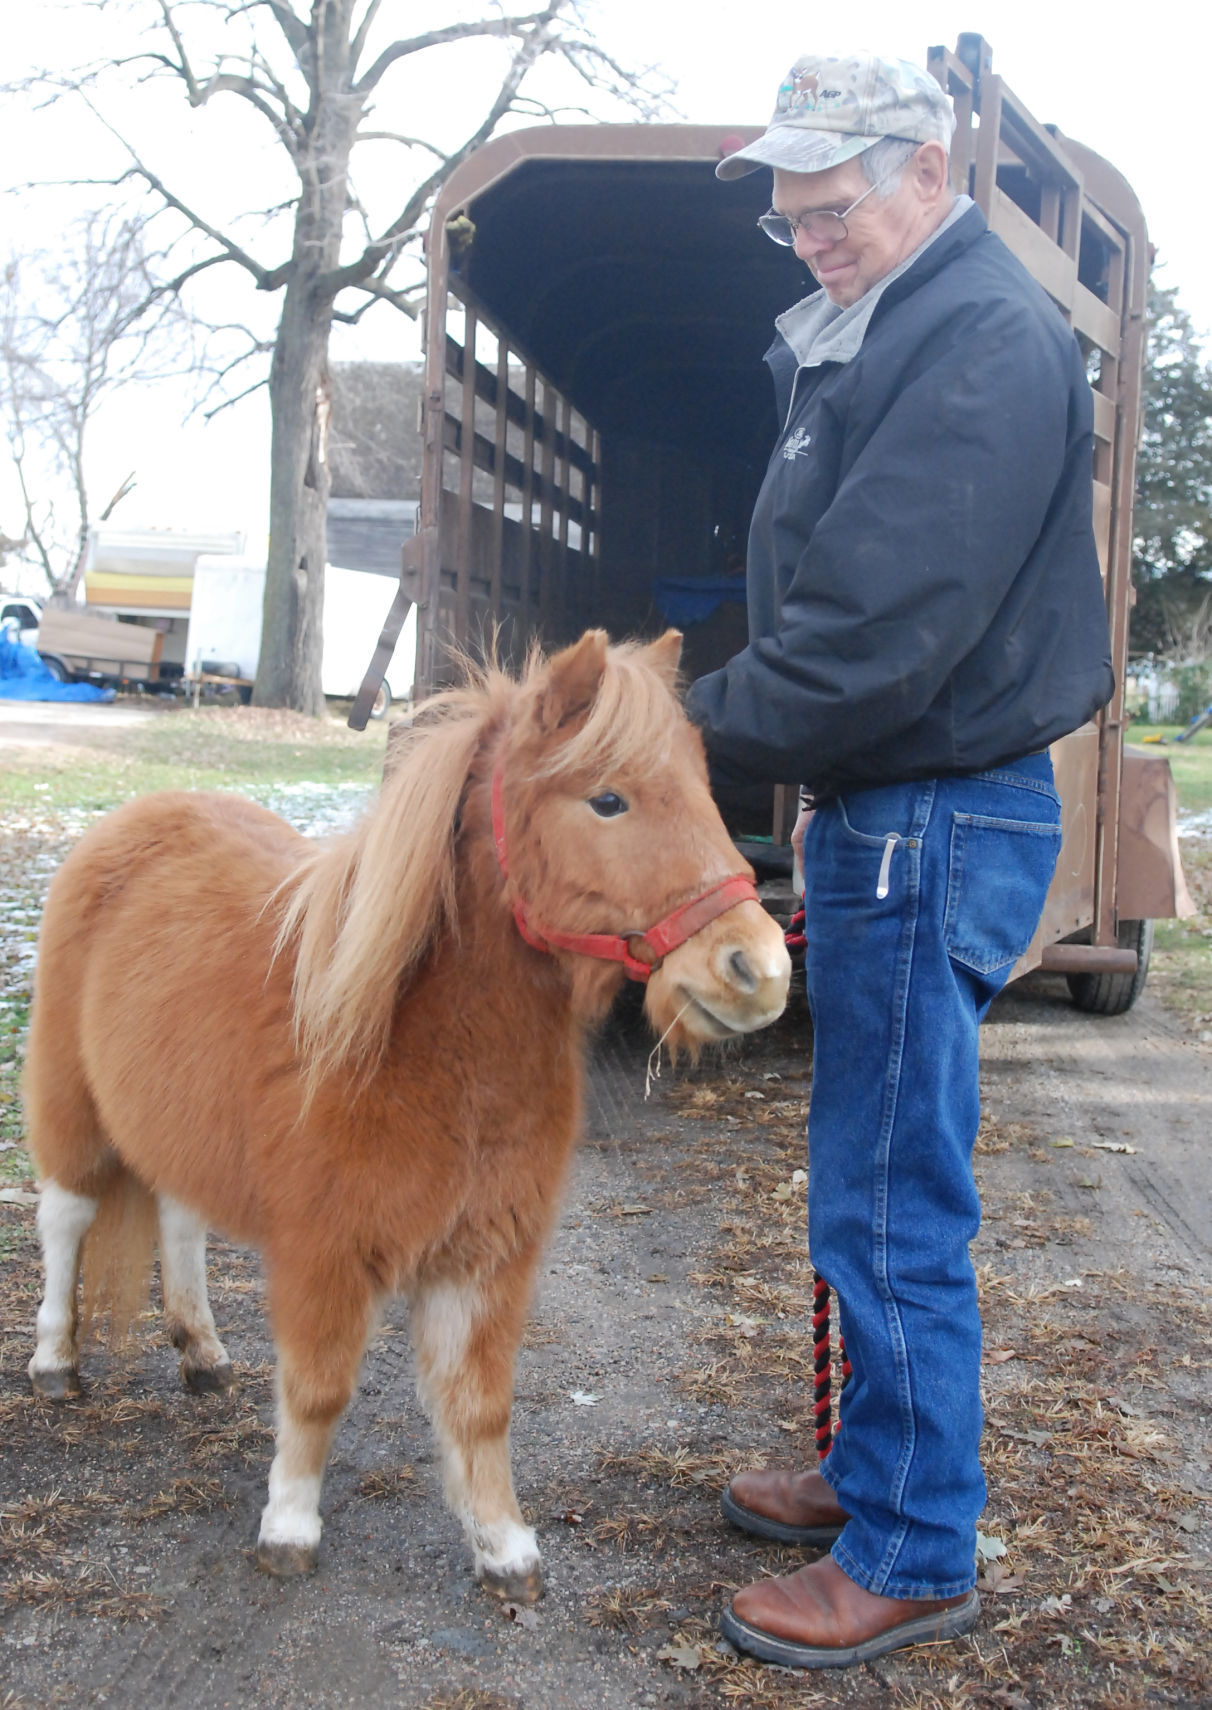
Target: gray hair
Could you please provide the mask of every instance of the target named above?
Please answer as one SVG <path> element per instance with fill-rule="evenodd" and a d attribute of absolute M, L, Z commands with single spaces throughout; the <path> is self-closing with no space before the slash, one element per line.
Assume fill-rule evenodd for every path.
<path fill-rule="evenodd" d="M 867 182 L 872 185 L 881 183 L 877 194 L 880 199 L 891 197 L 899 187 L 903 168 L 921 146 L 920 142 L 891 136 L 882 138 L 857 157 Z"/>

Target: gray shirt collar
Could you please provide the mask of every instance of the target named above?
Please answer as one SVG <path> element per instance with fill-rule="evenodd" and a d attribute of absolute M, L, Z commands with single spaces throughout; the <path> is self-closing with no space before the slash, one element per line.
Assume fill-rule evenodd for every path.
<path fill-rule="evenodd" d="M 818 365 L 827 361 L 845 363 L 857 354 L 876 306 L 885 289 L 912 266 L 928 247 L 954 225 L 973 204 L 971 197 L 960 195 L 944 220 L 906 259 L 869 289 L 858 301 L 846 308 L 832 304 L 822 289 L 803 299 L 777 318 L 775 326 L 795 355 L 799 368 Z"/>

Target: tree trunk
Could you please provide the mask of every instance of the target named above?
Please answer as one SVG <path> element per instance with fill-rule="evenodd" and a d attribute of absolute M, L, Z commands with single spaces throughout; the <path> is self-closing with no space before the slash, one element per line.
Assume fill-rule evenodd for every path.
<path fill-rule="evenodd" d="M 322 283 L 338 267 L 348 191 L 349 160 L 362 103 L 350 90 L 351 23 L 355 0 L 328 0 L 313 8 L 307 50 L 300 59 L 311 91 L 307 148 L 295 156 L 300 179 L 291 266 L 270 371 L 271 435 L 270 529 L 261 646 L 253 698 L 257 705 L 289 708 L 317 717 L 324 709 L 321 675 L 326 518 L 330 479 L 327 449 L 329 406 L 328 350 L 333 294 Z"/>
<path fill-rule="evenodd" d="M 290 708 L 316 717 L 325 710 L 321 681 L 323 593 L 326 550 L 326 509 L 330 483 L 327 448 L 329 316 L 317 316 L 309 284 L 293 281 L 287 287 L 273 355 L 269 385 L 272 419 L 269 546 L 264 597 L 261 646 L 253 698 L 257 705 Z"/>

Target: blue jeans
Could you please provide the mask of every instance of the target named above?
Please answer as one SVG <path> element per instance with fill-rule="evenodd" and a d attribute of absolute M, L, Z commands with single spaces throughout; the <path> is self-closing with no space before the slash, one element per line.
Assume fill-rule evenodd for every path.
<path fill-rule="evenodd" d="M 974 1585 L 976 1526 L 986 1495 L 979 1459 L 981 1330 L 970 1248 L 981 1214 L 970 1161 L 979 1119 L 978 1025 L 1035 931 L 1060 848 L 1059 805 L 1046 752 L 987 773 L 857 791 L 821 806 L 806 837 L 806 975 L 815 1036 L 809 1128 L 809 1240 L 812 1263 L 837 1291 L 841 1327 L 854 1374 L 841 1399 L 841 1431 L 821 1470 L 851 1518 L 831 1552 L 848 1575 L 871 1592 L 902 1598 L 950 1597 Z"/>

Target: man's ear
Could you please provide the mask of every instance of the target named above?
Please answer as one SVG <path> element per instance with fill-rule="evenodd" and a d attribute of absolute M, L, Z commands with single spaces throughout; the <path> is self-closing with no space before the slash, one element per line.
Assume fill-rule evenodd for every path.
<path fill-rule="evenodd" d="M 915 185 L 924 201 L 934 201 L 950 187 L 950 172 L 948 154 L 942 143 L 935 139 L 921 145 L 911 158 L 908 164 Z"/>
<path fill-rule="evenodd" d="M 599 629 L 585 632 L 579 641 L 554 656 L 549 665 L 547 681 L 540 695 L 537 708 L 538 723 L 549 734 L 585 716 L 596 698 L 605 671 L 608 640 L 607 633 Z"/>

